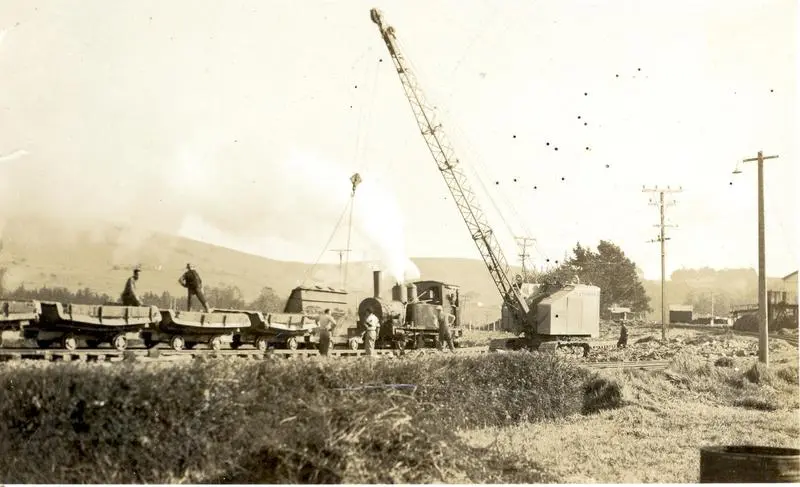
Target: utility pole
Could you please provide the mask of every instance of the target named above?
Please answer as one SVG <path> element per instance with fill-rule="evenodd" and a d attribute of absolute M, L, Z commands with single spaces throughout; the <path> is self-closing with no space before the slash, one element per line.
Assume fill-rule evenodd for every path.
<path fill-rule="evenodd" d="M 522 273 L 523 279 L 527 279 L 527 269 L 526 264 L 528 255 L 527 250 L 529 242 L 535 241 L 535 239 L 527 237 L 516 237 L 515 239 L 520 247 L 520 254 L 518 254 L 521 259 Z"/>
<path fill-rule="evenodd" d="M 763 152 L 759 150 L 757 157 L 745 159 L 741 162 L 757 162 L 758 206 L 758 301 L 759 307 L 758 311 L 759 329 L 759 361 L 767 365 L 769 364 L 768 341 L 768 320 L 766 274 L 765 263 L 765 233 L 764 210 L 764 172 L 763 170 L 764 160 L 777 158 L 780 156 L 763 156 Z M 741 173 L 737 165 L 734 174 Z"/>
<path fill-rule="evenodd" d="M 710 325 L 714 325 L 715 322 L 714 319 L 714 293 L 715 292 L 711 291 L 711 314 Z"/>
<path fill-rule="evenodd" d="M 666 341 L 667 306 L 665 292 L 665 239 L 665 227 L 674 227 L 674 225 L 665 225 L 665 201 L 664 197 L 665 193 L 676 193 L 682 191 L 682 188 L 672 189 L 668 187 L 665 189 L 653 188 L 651 189 L 643 188 L 643 192 L 655 192 L 659 193 L 659 202 L 651 202 L 651 204 L 658 205 L 660 210 L 660 224 L 654 226 L 660 227 L 660 236 L 651 242 L 660 242 L 661 246 L 661 302 L 662 340 Z"/>

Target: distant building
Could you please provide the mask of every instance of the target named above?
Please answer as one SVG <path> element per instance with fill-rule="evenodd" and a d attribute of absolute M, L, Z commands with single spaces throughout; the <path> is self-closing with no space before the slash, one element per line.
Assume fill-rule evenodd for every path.
<path fill-rule="evenodd" d="M 687 324 L 692 323 L 694 317 L 693 306 L 691 305 L 679 305 L 675 304 L 669 306 L 669 323 L 685 323 Z"/>
<path fill-rule="evenodd" d="M 785 328 L 798 328 L 798 270 L 781 278 L 780 284 L 772 285 L 767 292 L 767 303 L 768 325 L 770 330 Z M 759 307 L 757 303 L 731 306 L 731 316 L 736 323 L 750 313 L 755 316 Z M 757 321 L 752 319 L 749 321 L 740 323 L 742 329 L 749 328 L 753 331 L 757 331 Z M 734 322 L 734 329 L 738 326 Z"/>
<path fill-rule="evenodd" d="M 608 308 L 609 313 L 610 312 L 612 321 L 627 321 L 632 318 L 631 309 L 626 307 L 613 306 Z"/>

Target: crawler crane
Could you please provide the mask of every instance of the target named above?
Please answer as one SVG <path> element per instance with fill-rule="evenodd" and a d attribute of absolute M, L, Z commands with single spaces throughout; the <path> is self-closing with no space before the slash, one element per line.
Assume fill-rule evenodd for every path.
<path fill-rule="evenodd" d="M 520 279 L 512 279 L 509 266 L 492 229 L 489 225 L 468 179 L 431 106 L 427 103 L 415 76 L 398 46 L 394 28 L 386 24 L 380 10 L 371 9 L 371 19 L 377 26 L 388 50 L 421 133 L 495 284 L 503 299 L 503 328 L 516 334 L 518 338 L 493 343 L 494 348 L 524 349 L 553 351 L 560 346 L 581 347 L 586 355 L 589 349 L 588 338 L 599 337 L 599 287 L 577 284 L 564 286 L 557 289 L 540 289 L 535 285 L 523 284 Z"/>

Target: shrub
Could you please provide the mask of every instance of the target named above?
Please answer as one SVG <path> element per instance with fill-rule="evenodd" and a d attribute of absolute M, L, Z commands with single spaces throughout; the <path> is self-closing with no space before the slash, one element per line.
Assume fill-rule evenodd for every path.
<path fill-rule="evenodd" d="M 582 404 L 582 385 L 588 373 L 548 356 L 521 352 L 477 357 L 425 357 L 413 360 L 301 361 L 258 361 L 194 360 L 187 364 L 131 362 L 109 367 L 96 364 L 56 363 L 0 369 L 0 479 L 15 483 L 144 483 L 207 482 L 484 483 L 522 483 L 547 481 L 534 464 L 513 466 L 518 459 L 497 457 L 491 452 L 469 448 L 455 436 L 458 427 L 493 426 L 558 417 L 580 411 Z"/>
<path fill-rule="evenodd" d="M 787 383 L 791 385 L 797 385 L 800 383 L 800 379 L 798 376 L 798 369 L 797 365 L 790 365 L 779 368 L 775 370 L 775 375 Z"/>
<path fill-rule="evenodd" d="M 746 379 L 755 384 L 766 384 L 770 385 L 775 383 L 775 372 L 766 365 L 760 362 L 756 362 L 747 370 L 744 375 Z"/>
<path fill-rule="evenodd" d="M 620 408 L 623 404 L 622 391 L 621 385 L 615 380 L 599 376 L 594 376 L 587 381 L 583 390 L 584 394 L 582 414 L 590 414 L 604 410 Z"/>
<path fill-rule="evenodd" d="M 714 363 L 715 366 L 720 367 L 733 367 L 734 363 L 733 359 L 729 357 L 719 357 Z"/>
<path fill-rule="evenodd" d="M 734 400 L 733 406 L 764 411 L 773 411 L 780 408 L 779 404 L 774 399 L 766 397 L 761 397 L 753 395 L 749 395 Z"/>

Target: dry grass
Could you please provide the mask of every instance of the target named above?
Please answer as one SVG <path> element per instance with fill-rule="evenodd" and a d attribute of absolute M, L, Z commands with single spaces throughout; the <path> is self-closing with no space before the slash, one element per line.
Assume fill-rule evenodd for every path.
<path fill-rule="evenodd" d="M 409 360 L 305 361 L 194 361 L 182 364 L 135 364 L 106 367 L 83 364 L 4 365 L 0 370 L 0 479 L 15 483 L 170 483 L 179 482 L 246 483 L 420 483 L 443 482 L 474 483 L 539 482 L 551 480 L 533 461 L 522 461 L 514 455 L 500 455 L 464 444 L 454 433 L 456 428 L 501 426 L 560 417 L 578 412 L 584 403 L 581 388 L 589 373 L 551 358 L 521 352 L 483 357 L 424 356 Z"/>
<path fill-rule="evenodd" d="M 472 446 L 495 445 L 491 448 L 499 455 L 512 454 L 539 461 L 540 466 L 564 483 L 696 483 L 699 477 L 699 448 L 706 445 L 747 443 L 771 446 L 800 446 L 800 422 L 798 418 L 798 385 L 795 366 L 778 365 L 767 371 L 749 359 L 738 359 L 729 367 L 719 367 L 692 357 L 682 356 L 676 359 L 670 369 L 662 372 L 626 371 L 603 373 L 609 382 L 617 381 L 622 387 L 622 401 L 625 406 L 586 417 L 576 415 L 543 423 L 487 428 L 462 433 L 462 437 Z"/>

